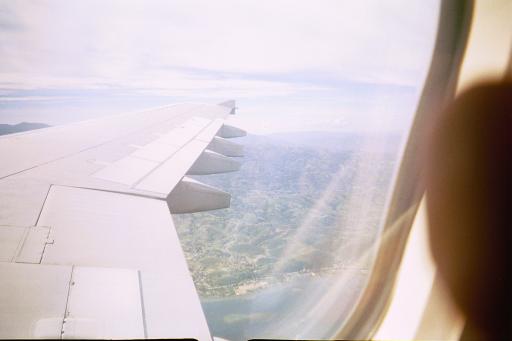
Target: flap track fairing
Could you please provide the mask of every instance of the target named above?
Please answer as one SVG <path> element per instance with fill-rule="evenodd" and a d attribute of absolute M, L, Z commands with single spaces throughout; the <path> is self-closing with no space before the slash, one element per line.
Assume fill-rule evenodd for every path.
<path fill-rule="evenodd" d="M 229 208 L 231 198 L 230 194 L 214 187 L 202 183 L 193 179 L 186 177 L 184 177 L 167 197 L 167 202 L 169 209 L 172 214 L 189 213 L 199 212 L 218 209 Z"/>
<path fill-rule="evenodd" d="M 208 146 L 207 149 L 220 154 L 231 157 L 240 157 L 244 156 L 244 151 L 243 145 L 238 144 L 223 138 L 219 137 L 214 137 Z"/>
<path fill-rule="evenodd" d="M 206 149 L 198 158 L 187 172 L 188 175 L 203 175 L 223 173 L 237 171 L 240 169 L 240 163 L 235 160 L 223 155 Z"/>
<path fill-rule="evenodd" d="M 224 124 L 220 129 L 217 134 L 217 136 L 224 138 L 229 138 L 242 137 L 247 135 L 246 131 L 242 129 L 232 126 Z"/>

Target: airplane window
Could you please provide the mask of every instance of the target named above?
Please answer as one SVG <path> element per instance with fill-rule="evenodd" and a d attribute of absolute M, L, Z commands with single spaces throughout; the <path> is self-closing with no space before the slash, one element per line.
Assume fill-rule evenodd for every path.
<path fill-rule="evenodd" d="M 212 334 L 231 340 L 255 338 L 331 338 L 349 315 L 366 283 L 381 236 L 380 229 L 394 175 L 430 62 L 437 22 L 438 1 L 406 3 L 392 2 L 333 3 L 311 4 L 302 9 L 308 13 L 307 21 L 294 20 L 297 9 L 277 9 L 283 12 L 279 20 L 286 23 L 277 33 L 286 36 L 275 58 L 285 58 L 281 54 L 299 52 L 298 62 L 307 63 L 304 59 L 327 61 L 332 69 L 324 73 L 313 70 L 294 70 L 284 78 L 301 87 L 283 97 L 245 98 L 238 101 L 239 116 L 232 119 L 250 133 L 238 142 L 246 146 L 243 165 L 239 173 L 197 177 L 201 181 L 230 192 L 232 196 L 231 208 L 227 210 L 176 216 L 175 221 Z M 310 46 L 309 35 L 328 34 Z"/>
<path fill-rule="evenodd" d="M 350 314 L 366 284 L 381 237 L 381 225 L 399 161 L 429 66 L 438 22 L 439 0 L 292 1 L 152 1 L 138 2 L 92 1 L 0 2 L 0 123 L 36 122 L 53 125 L 185 101 L 213 103 L 236 99 L 236 113 L 227 122 L 248 131 L 248 136 L 236 139 L 245 149 L 239 172 L 192 177 L 231 194 L 231 208 L 192 214 L 173 214 L 173 219 L 212 335 L 235 341 L 253 338 L 292 338 L 315 339 L 332 337 Z"/>

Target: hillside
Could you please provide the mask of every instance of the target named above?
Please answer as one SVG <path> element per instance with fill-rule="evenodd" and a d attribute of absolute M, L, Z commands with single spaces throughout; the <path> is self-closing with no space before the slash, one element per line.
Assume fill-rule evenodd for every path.
<path fill-rule="evenodd" d="M 239 172 L 197 177 L 201 181 L 232 193 L 231 209 L 174 216 L 175 223 L 197 287 L 203 297 L 222 297 L 256 290 L 272 282 L 285 280 L 294 273 L 320 273 L 348 267 L 368 268 L 368 254 L 362 251 L 370 249 L 375 236 L 392 173 L 398 138 L 390 138 L 391 143 L 385 146 L 381 142 L 375 150 L 363 149 L 371 139 L 356 135 L 332 134 L 323 139 L 318 133 L 249 136 L 238 141 L 245 145 L 246 156 L 241 159 L 243 166 Z"/>
<path fill-rule="evenodd" d="M 50 126 L 42 123 L 37 123 L 24 122 L 17 124 L 13 125 L 7 124 L 0 124 L 0 135 L 3 135 L 15 133 L 31 130 L 49 127 Z"/>

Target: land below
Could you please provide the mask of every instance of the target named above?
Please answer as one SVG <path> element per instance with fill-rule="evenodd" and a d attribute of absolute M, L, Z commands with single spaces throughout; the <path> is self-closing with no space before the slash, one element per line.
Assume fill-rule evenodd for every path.
<path fill-rule="evenodd" d="M 191 214 L 175 215 L 174 220 L 189 266 L 199 293 L 203 297 L 225 297 L 241 295 L 292 280 L 298 276 L 317 276 L 351 269 L 365 273 L 368 269 L 394 167 L 399 137 L 392 135 L 371 136 L 356 134 L 316 132 L 263 135 L 250 135 L 237 141 L 245 146 L 245 156 L 239 160 L 244 164 L 239 172 L 194 177 L 200 181 L 229 192 L 232 196 L 230 209 Z"/>

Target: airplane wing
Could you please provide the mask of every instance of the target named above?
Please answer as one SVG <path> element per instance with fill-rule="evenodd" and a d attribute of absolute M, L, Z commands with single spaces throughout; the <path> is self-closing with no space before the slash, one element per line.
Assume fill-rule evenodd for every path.
<path fill-rule="evenodd" d="M 217 105 L 195 104 L 179 104 L 136 113 L 131 113 L 0 137 L 0 338 L 194 338 L 200 340 L 212 340 L 207 324 L 173 224 L 171 213 L 193 212 L 229 207 L 230 194 L 191 179 L 185 175 L 221 173 L 239 169 L 239 163 L 230 156 L 242 156 L 242 148 L 225 138 L 246 135 L 242 130 L 224 124 L 225 117 L 236 110 L 234 100 Z"/>

